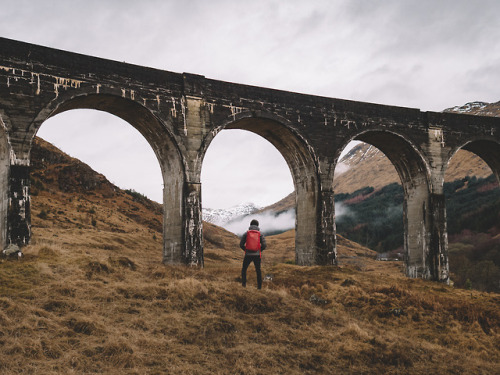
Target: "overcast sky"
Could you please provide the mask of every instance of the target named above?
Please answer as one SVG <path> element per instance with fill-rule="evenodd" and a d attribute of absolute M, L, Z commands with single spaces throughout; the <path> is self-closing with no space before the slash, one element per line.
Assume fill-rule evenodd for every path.
<path fill-rule="evenodd" d="M 441 111 L 445 108 L 476 100 L 495 102 L 500 101 L 500 1 L 352 0 L 299 1 L 233 0 L 190 1 L 146 0 L 31 0 L 0 0 L 0 36 L 70 51 L 172 71 L 201 74 L 209 78 L 324 96 Z M 42 125 L 39 135 L 75 157 L 80 158 L 122 188 L 132 188 L 157 201 L 162 201 L 162 181 L 159 165 L 151 149 L 139 133 L 128 124 L 108 114 L 89 110 L 77 110 L 57 115 Z M 270 144 L 251 133 L 240 131 L 224 131 L 217 136 L 207 153 L 202 172 L 203 202 L 205 207 L 222 208 L 249 201 L 261 206 L 273 203 L 293 191 L 291 175 L 282 157 Z"/>

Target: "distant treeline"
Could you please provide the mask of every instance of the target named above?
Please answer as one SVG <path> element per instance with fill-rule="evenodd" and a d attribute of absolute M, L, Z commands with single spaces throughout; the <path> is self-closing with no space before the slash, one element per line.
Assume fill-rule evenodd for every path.
<path fill-rule="evenodd" d="M 399 185 L 394 183 L 375 191 L 373 187 L 366 187 L 349 194 L 337 194 L 335 197 L 335 202 L 342 205 L 343 214 L 337 218 L 336 223 L 338 233 L 347 238 L 376 251 L 381 252 L 387 252 L 402 247 L 403 243 L 403 221 L 402 210 L 404 197 L 403 188 Z"/>
<path fill-rule="evenodd" d="M 472 287 L 483 290 L 500 291 L 500 225 L 500 189 L 495 178 L 492 174 L 489 178 L 466 177 L 444 185 L 447 211 L 447 225 L 450 242 L 450 268 L 458 285 L 464 287 Z M 335 196 L 336 204 L 340 204 L 342 215 L 336 219 L 337 232 L 347 238 L 379 252 L 401 251 L 403 244 L 403 189 L 399 184 L 393 183 L 379 190 L 368 187 L 356 191 L 350 194 L 339 194 Z"/>

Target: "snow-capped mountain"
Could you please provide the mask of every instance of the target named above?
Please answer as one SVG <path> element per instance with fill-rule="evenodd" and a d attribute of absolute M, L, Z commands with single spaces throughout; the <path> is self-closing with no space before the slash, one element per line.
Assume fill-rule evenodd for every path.
<path fill-rule="evenodd" d="M 483 102 L 479 101 L 470 102 L 465 104 L 461 106 L 457 106 L 449 108 L 444 110 L 444 112 L 449 112 L 470 114 L 474 115 L 489 116 L 500 117 L 500 102 L 490 103 Z"/>
<path fill-rule="evenodd" d="M 203 208 L 202 212 L 203 220 L 216 225 L 222 226 L 228 222 L 237 219 L 237 218 L 251 214 L 260 209 L 254 203 L 245 203 L 226 209 L 219 209 Z"/>
<path fill-rule="evenodd" d="M 490 103 L 478 101 L 473 101 L 475 102 L 470 102 L 465 104 L 461 106 L 457 106 L 445 109 L 444 112 L 466 113 L 476 112 L 474 111 L 480 110 L 489 105 Z"/>

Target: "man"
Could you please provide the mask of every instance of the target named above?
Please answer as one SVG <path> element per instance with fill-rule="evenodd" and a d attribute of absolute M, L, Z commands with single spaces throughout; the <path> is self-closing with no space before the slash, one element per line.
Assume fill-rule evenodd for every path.
<path fill-rule="evenodd" d="M 253 262 L 256 270 L 257 277 L 258 289 L 261 289 L 262 285 L 261 264 L 261 251 L 265 250 L 266 246 L 266 241 L 264 236 L 260 233 L 259 222 L 255 219 L 251 221 L 249 229 L 242 237 L 240 243 L 240 248 L 245 251 L 245 256 L 243 261 L 242 274 L 242 286 L 246 288 L 246 275 L 247 269 L 251 262 Z"/>

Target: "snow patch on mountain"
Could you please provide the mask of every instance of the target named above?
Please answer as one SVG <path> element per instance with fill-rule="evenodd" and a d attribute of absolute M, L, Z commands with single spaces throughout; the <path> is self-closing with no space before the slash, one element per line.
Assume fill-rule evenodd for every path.
<path fill-rule="evenodd" d="M 202 213 L 203 220 L 210 223 L 220 226 L 225 226 L 223 225 L 238 218 L 246 216 L 251 214 L 259 210 L 259 207 L 252 203 L 245 203 L 226 209 L 219 209 L 203 208 Z"/>
<path fill-rule="evenodd" d="M 475 102 L 470 102 L 465 104 L 461 106 L 457 106 L 445 109 L 444 112 L 467 113 L 468 113 L 474 110 L 482 109 L 483 108 L 489 105 L 490 103 L 478 101 L 473 101 Z"/>

